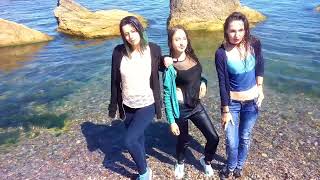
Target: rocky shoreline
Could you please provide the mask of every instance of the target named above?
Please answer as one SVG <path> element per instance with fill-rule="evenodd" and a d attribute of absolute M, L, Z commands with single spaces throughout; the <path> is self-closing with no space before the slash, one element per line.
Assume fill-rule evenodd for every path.
<path fill-rule="evenodd" d="M 72 121 L 67 128 L 66 132 L 59 135 L 43 129 L 38 136 L 32 139 L 25 139 L 0 154 L 0 176 L 4 179 L 128 179 L 136 177 L 136 169 L 129 155 L 123 146 L 123 134 L 125 130 L 120 120 L 112 120 L 107 117 L 107 112 L 89 113 Z M 284 94 L 279 94 L 267 89 L 259 120 L 254 129 L 251 150 L 244 173 L 244 179 L 318 179 L 320 175 L 319 169 L 320 165 L 319 144 L 320 130 L 320 105 L 319 100 L 306 97 L 302 94 L 288 97 Z M 169 132 L 168 125 L 163 119 L 155 121 L 148 129 L 146 133 L 146 143 L 148 162 L 154 173 L 154 179 L 174 179 L 172 171 L 174 163 L 175 139 Z M 205 179 L 199 161 L 205 140 L 197 129 L 191 124 L 190 133 L 192 137 L 189 154 L 186 165 L 186 179 Z M 225 160 L 224 134 L 219 123 L 218 96 L 210 95 L 203 100 L 210 114 L 221 139 L 213 165 L 217 175 L 211 179 L 219 179 L 217 172 L 222 166 Z"/>

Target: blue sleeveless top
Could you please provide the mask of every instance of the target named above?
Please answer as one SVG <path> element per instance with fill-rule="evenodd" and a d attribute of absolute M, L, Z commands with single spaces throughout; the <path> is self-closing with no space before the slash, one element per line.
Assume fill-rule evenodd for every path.
<path fill-rule="evenodd" d="M 227 68 L 229 77 L 230 85 L 230 90 L 233 91 L 239 92 L 248 90 L 252 88 L 256 83 L 255 64 L 255 58 L 253 55 L 249 54 L 246 58 L 245 60 L 241 60 L 241 61 L 233 59 L 228 58 L 227 61 Z"/>

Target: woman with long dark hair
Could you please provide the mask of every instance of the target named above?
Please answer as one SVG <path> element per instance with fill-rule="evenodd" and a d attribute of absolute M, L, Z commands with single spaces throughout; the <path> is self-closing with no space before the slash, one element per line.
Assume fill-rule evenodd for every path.
<path fill-rule="evenodd" d="M 137 167 L 139 174 L 138 179 L 149 180 L 152 178 L 152 170 L 147 166 L 145 148 L 145 142 L 144 131 L 152 121 L 156 113 L 158 119 L 161 119 L 161 111 L 160 88 L 159 75 L 158 71 L 161 66 L 161 50 L 159 46 L 153 43 L 149 43 L 144 28 L 136 17 L 132 16 L 128 16 L 122 19 L 119 26 L 123 43 L 114 48 L 112 56 L 111 83 L 111 95 L 109 109 L 109 116 L 113 118 L 115 117 L 117 109 L 119 110 L 120 118 L 124 120 L 125 127 L 127 128 L 127 132 L 125 136 L 125 144 Z"/>
<path fill-rule="evenodd" d="M 192 47 L 186 31 L 182 26 L 176 26 L 168 30 L 168 44 L 170 51 L 170 57 L 165 60 L 167 65 L 173 62 L 173 66 L 169 65 L 164 74 L 164 99 L 166 110 L 167 119 L 170 124 L 170 128 L 172 133 L 177 136 L 176 155 L 177 161 L 174 172 L 175 178 L 180 179 L 184 177 L 184 166 L 185 152 L 189 142 L 188 123 L 189 118 L 202 133 L 205 137 L 207 141 L 205 148 L 204 156 L 200 157 L 200 162 L 204 169 L 206 176 L 213 176 L 213 170 L 211 166 L 211 162 L 218 146 L 219 138 L 217 133 L 207 112 L 202 104 L 199 96 L 203 96 L 203 92 L 207 89 L 205 83 L 201 81 L 202 67 Z M 177 88 L 172 88 L 172 85 Z M 173 73 L 167 73 L 167 71 L 171 72 Z"/>
<path fill-rule="evenodd" d="M 246 16 L 239 12 L 234 12 L 225 20 L 224 27 L 224 42 L 218 49 L 215 54 L 215 61 L 219 82 L 221 105 L 221 122 L 226 134 L 226 145 L 227 163 L 221 172 L 221 178 L 227 178 L 232 175 L 237 178 L 242 176 L 242 169 L 247 158 L 250 144 L 251 133 L 256 121 L 258 117 L 258 109 L 261 105 L 263 98 L 264 100 L 263 85 L 264 62 L 261 50 L 261 44 L 259 40 L 250 34 L 249 24 Z"/>

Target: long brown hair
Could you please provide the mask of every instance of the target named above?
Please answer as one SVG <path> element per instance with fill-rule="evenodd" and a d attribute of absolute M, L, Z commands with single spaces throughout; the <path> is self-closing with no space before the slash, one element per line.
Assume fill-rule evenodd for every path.
<path fill-rule="evenodd" d="M 172 58 L 174 50 L 172 43 L 173 36 L 178 29 L 179 31 L 179 29 L 184 31 L 186 35 L 187 39 L 187 46 L 185 50 L 186 55 L 194 61 L 198 63 L 199 63 L 199 61 L 192 47 L 190 39 L 187 32 L 183 26 L 179 25 L 172 27 L 168 29 L 168 46 L 170 51 L 170 55 Z"/>
<path fill-rule="evenodd" d="M 234 12 L 228 16 L 225 21 L 224 26 L 224 41 L 230 44 L 232 44 L 229 39 L 227 31 L 228 31 L 229 26 L 231 22 L 236 21 L 242 21 L 244 24 L 244 29 L 245 33 L 243 38 L 240 44 L 243 44 L 245 48 L 245 57 L 246 57 L 248 52 L 251 51 L 250 44 L 250 39 L 251 37 L 249 24 L 248 20 L 246 16 L 240 12 Z"/>

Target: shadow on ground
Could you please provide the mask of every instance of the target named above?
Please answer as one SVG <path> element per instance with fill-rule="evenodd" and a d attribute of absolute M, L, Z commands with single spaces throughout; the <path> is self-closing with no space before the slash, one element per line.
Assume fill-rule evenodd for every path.
<path fill-rule="evenodd" d="M 124 153 L 127 151 L 124 145 L 124 137 L 126 132 L 125 127 L 121 120 L 113 120 L 110 125 L 100 124 L 95 124 L 91 122 L 85 122 L 81 124 L 81 129 L 87 143 L 88 150 L 92 152 L 98 150 L 104 153 L 105 157 L 103 161 L 104 167 L 109 169 L 112 171 L 128 178 L 134 179 L 137 175 L 129 172 L 128 168 L 132 169 L 136 172 L 136 166 L 132 160 L 125 157 Z M 161 162 L 170 164 L 173 166 L 175 163 L 174 159 L 175 155 L 175 150 L 176 138 L 169 131 L 167 122 L 154 121 L 147 129 L 145 133 L 146 139 L 146 149 L 147 157 L 153 157 L 157 159 Z M 186 163 L 191 164 L 202 172 L 202 168 L 197 158 L 193 154 L 189 149 L 186 153 Z M 194 139 L 190 135 L 189 147 L 200 153 L 204 152 L 204 148 Z M 226 160 L 222 157 L 216 154 L 215 159 L 217 161 L 223 162 Z M 220 164 L 213 164 L 212 167 L 217 170 L 222 168 Z"/>

